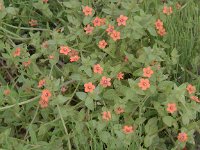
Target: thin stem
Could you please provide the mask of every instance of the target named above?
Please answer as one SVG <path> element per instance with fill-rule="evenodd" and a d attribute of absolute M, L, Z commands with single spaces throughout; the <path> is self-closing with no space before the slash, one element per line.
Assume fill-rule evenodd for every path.
<path fill-rule="evenodd" d="M 59 111 L 59 115 L 61 119 L 65 132 L 67 136 L 68 142 L 68 150 L 71 150 L 71 145 L 68 132 L 66 127 L 65 124 L 63 117 L 61 113 L 59 105 L 57 105 L 58 111 Z"/>
<path fill-rule="evenodd" d="M 9 109 L 15 106 L 19 106 L 32 102 L 36 99 L 40 97 L 41 96 L 37 96 L 37 97 L 32 98 L 26 101 L 21 102 L 21 103 L 10 105 L 3 107 L 0 108 L 0 111 L 5 111 L 3 110 Z"/>

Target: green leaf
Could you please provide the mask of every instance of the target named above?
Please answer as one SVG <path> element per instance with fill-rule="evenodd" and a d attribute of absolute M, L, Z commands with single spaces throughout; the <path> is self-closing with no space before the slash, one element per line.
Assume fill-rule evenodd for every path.
<path fill-rule="evenodd" d="M 116 98 L 117 97 L 118 97 L 117 93 L 114 89 L 110 89 L 106 91 L 105 91 L 103 95 L 103 98 L 110 100 L 112 100 Z"/>
<path fill-rule="evenodd" d="M 152 36 L 157 36 L 157 35 L 156 31 L 154 27 L 148 27 L 147 29 Z"/>
<path fill-rule="evenodd" d="M 90 23 L 92 19 L 92 17 L 86 16 L 85 16 L 83 20 L 83 24 L 86 25 Z"/>
<path fill-rule="evenodd" d="M 101 134 L 99 135 L 101 140 L 105 143 L 109 143 L 110 135 L 111 134 L 105 131 L 103 131 L 99 133 Z"/>
<path fill-rule="evenodd" d="M 178 63 L 178 59 L 179 57 L 177 49 L 174 48 L 171 53 L 171 58 L 173 66 L 174 65 Z"/>
<path fill-rule="evenodd" d="M 84 92 L 76 92 L 76 96 L 81 100 L 85 100 L 87 96 L 88 95 Z"/>
<path fill-rule="evenodd" d="M 88 96 L 85 101 L 85 105 L 88 109 L 93 110 L 94 110 L 94 104 L 93 99 Z"/>
<path fill-rule="evenodd" d="M 146 135 L 144 139 L 144 143 L 145 147 L 148 147 L 152 145 L 154 137 L 156 136 L 154 135 L 155 136 Z"/>
<path fill-rule="evenodd" d="M 33 129 L 32 125 L 31 125 L 28 130 L 29 130 L 29 132 L 31 139 L 31 143 L 37 143 L 37 139 L 35 131 Z"/>
<path fill-rule="evenodd" d="M 164 116 L 162 119 L 165 124 L 170 127 L 171 127 L 174 121 L 174 119 L 170 116 Z"/>

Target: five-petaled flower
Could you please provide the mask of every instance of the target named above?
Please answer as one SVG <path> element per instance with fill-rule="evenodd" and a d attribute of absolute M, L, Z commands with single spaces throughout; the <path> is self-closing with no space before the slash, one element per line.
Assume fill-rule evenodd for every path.
<path fill-rule="evenodd" d="M 113 26 L 109 24 L 107 30 L 106 28 L 106 32 L 108 33 L 109 36 L 114 30 L 114 26 Z"/>
<path fill-rule="evenodd" d="M 15 57 L 20 56 L 21 50 L 21 48 L 17 47 L 19 48 L 15 48 L 17 49 L 13 52 L 13 56 Z"/>
<path fill-rule="evenodd" d="M 99 26 L 103 25 L 102 24 L 102 20 L 98 17 L 96 17 L 93 21 L 93 23 L 94 27 Z"/>
<path fill-rule="evenodd" d="M 47 89 L 44 89 L 42 92 L 41 98 L 46 101 L 48 101 L 51 96 L 51 92 Z"/>
<path fill-rule="evenodd" d="M 138 84 L 139 87 L 143 90 L 148 90 L 146 89 L 150 88 L 150 83 L 148 79 L 145 79 L 141 78 L 139 83 Z"/>
<path fill-rule="evenodd" d="M 93 72 L 95 73 L 102 74 L 103 70 L 103 68 L 99 65 L 101 64 L 97 64 L 93 66 Z"/>
<path fill-rule="evenodd" d="M 73 56 L 70 57 L 70 62 L 75 62 L 79 60 L 81 58 L 77 55 Z"/>
<path fill-rule="evenodd" d="M 165 28 L 161 28 L 156 32 L 161 36 L 162 36 L 166 35 L 166 31 Z"/>
<path fill-rule="evenodd" d="M 111 38 L 115 41 L 119 40 L 120 38 L 120 32 L 119 32 L 115 30 L 113 30 L 113 31 L 110 35 Z"/>
<path fill-rule="evenodd" d="M 8 89 L 5 89 L 7 90 L 3 90 L 5 91 L 3 92 L 5 96 L 7 96 L 12 92 Z"/>
<path fill-rule="evenodd" d="M 156 29 L 158 29 L 158 30 L 162 28 L 163 28 L 163 23 L 159 18 L 155 23 Z"/>
<path fill-rule="evenodd" d="M 103 76 L 100 82 L 100 86 L 101 84 L 104 88 L 105 87 L 111 86 L 111 81 L 110 83 L 111 78 L 106 78 L 108 77 Z"/>
<path fill-rule="evenodd" d="M 170 7 L 164 6 L 163 9 L 163 13 L 167 15 L 168 15 L 172 14 L 173 11 L 171 5 Z"/>
<path fill-rule="evenodd" d="M 195 93 L 196 91 L 196 90 L 195 86 L 194 86 L 190 84 L 189 84 L 186 89 L 187 89 L 188 93 L 191 94 Z"/>
<path fill-rule="evenodd" d="M 48 3 L 48 0 L 43 0 L 43 3 Z"/>
<path fill-rule="evenodd" d="M 33 27 L 34 27 L 38 25 L 38 21 L 33 19 L 32 18 L 29 22 L 29 25 Z"/>
<path fill-rule="evenodd" d="M 130 126 L 126 125 L 122 127 L 124 128 L 122 129 L 125 134 L 129 134 L 133 132 L 134 130 L 133 126 Z"/>
<path fill-rule="evenodd" d="M 198 97 L 196 96 L 190 96 L 190 99 L 199 103 L 200 103 L 200 101 Z"/>
<path fill-rule="evenodd" d="M 115 113 L 119 115 L 120 114 L 124 113 L 124 108 L 123 108 L 120 106 L 119 106 L 115 108 Z"/>
<path fill-rule="evenodd" d="M 188 137 L 186 133 L 184 132 L 180 132 L 182 133 L 179 133 L 177 137 L 179 142 L 186 142 L 188 139 Z"/>
<path fill-rule="evenodd" d="M 177 111 L 176 103 L 168 103 L 167 106 L 167 111 L 172 114 L 173 113 Z"/>
<path fill-rule="evenodd" d="M 48 101 L 45 101 L 45 100 L 41 98 L 39 102 L 41 108 L 44 108 L 48 107 Z"/>
<path fill-rule="evenodd" d="M 91 83 L 93 82 L 89 82 L 84 84 L 85 90 L 85 92 L 91 92 L 89 93 L 93 92 L 94 88 L 95 90 L 95 86 Z"/>
<path fill-rule="evenodd" d="M 98 45 L 100 49 L 103 49 L 107 46 L 107 42 L 104 40 L 100 40 L 102 41 L 99 41 Z"/>
<path fill-rule="evenodd" d="M 120 80 L 122 80 L 124 78 L 124 74 L 121 72 L 120 71 L 117 75 L 117 79 Z"/>
<path fill-rule="evenodd" d="M 43 79 L 41 80 L 40 80 L 38 84 L 38 88 L 40 88 L 44 86 L 46 82 L 46 81 L 47 80 Z"/>
<path fill-rule="evenodd" d="M 88 24 L 84 29 L 86 32 L 86 34 L 91 34 L 93 32 L 94 28 L 95 27 L 93 27 Z"/>
<path fill-rule="evenodd" d="M 111 119 L 111 115 L 110 111 L 106 111 L 102 112 L 102 119 L 106 121 L 109 121 Z"/>
<path fill-rule="evenodd" d="M 83 12 L 85 16 L 89 16 L 87 15 L 91 16 L 92 14 L 93 9 L 91 7 L 87 6 L 86 5 L 83 9 Z"/>
<path fill-rule="evenodd" d="M 117 18 L 118 26 L 124 25 L 122 26 L 126 26 L 126 22 L 128 19 L 128 17 L 123 15 L 121 15 Z"/>
<path fill-rule="evenodd" d="M 154 72 L 153 71 L 151 68 L 152 67 L 145 67 L 147 68 L 143 68 L 143 76 L 146 77 L 150 78 Z"/>
<path fill-rule="evenodd" d="M 29 60 L 22 63 L 24 67 L 28 67 L 31 63 L 31 62 L 30 58 Z"/>
<path fill-rule="evenodd" d="M 69 55 L 67 54 L 72 50 L 67 46 L 61 46 L 60 49 L 60 53 L 65 55 Z"/>

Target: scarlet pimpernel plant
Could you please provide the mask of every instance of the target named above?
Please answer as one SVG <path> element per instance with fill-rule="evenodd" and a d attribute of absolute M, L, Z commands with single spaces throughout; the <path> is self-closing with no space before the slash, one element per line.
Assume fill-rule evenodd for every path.
<path fill-rule="evenodd" d="M 194 135 L 198 135 L 199 129 L 198 113 L 200 112 L 199 85 L 193 79 L 183 82 L 180 77 L 174 80 L 173 67 L 179 67 L 178 61 L 181 55 L 173 44 L 167 44 L 167 39 L 172 29 L 168 25 L 170 19 L 184 9 L 180 3 L 158 3 L 159 8 L 155 14 L 144 10 L 148 3 L 135 0 L 130 0 L 86 1 L 74 0 L 62 1 L 44 0 L 11 2 L 0 0 L 0 75 L 0 147 L 4 149 L 71 149 L 106 149 L 110 150 L 123 149 L 142 150 L 153 149 L 172 150 L 188 148 L 192 150 L 198 143 Z M 171 48 L 171 53 L 165 50 Z M 189 74 L 194 74 L 189 70 Z"/>

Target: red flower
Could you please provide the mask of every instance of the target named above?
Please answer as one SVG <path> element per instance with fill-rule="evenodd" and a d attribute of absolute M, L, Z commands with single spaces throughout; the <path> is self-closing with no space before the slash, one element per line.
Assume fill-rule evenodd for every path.
<path fill-rule="evenodd" d="M 30 26 L 32 26 L 33 27 L 38 25 L 38 24 L 37 20 L 31 19 L 29 22 Z"/>
<path fill-rule="evenodd" d="M 125 26 L 126 26 L 126 22 L 128 19 L 128 17 L 126 16 L 121 15 L 119 16 L 121 17 L 117 18 L 118 26 L 124 25 Z"/>
<path fill-rule="evenodd" d="M 114 30 L 114 26 L 113 26 L 109 24 L 107 30 L 106 28 L 106 32 L 108 33 L 109 36 Z"/>
<path fill-rule="evenodd" d="M 44 86 L 46 82 L 45 79 L 41 79 L 43 80 L 40 80 L 38 84 L 38 88 L 40 88 Z"/>
<path fill-rule="evenodd" d="M 169 103 L 167 104 L 168 108 L 167 106 L 167 111 L 172 114 L 173 113 L 178 110 L 177 109 L 177 108 L 175 103 Z"/>
<path fill-rule="evenodd" d="M 101 40 L 101 42 L 100 40 L 98 45 L 100 49 L 104 49 L 106 47 L 107 43 L 105 40 Z"/>
<path fill-rule="evenodd" d="M 97 64 L 93 66 L 93 72 L 95 73 L 102 74 L 103 70 L 103 68 L 99 65 L 101 64 Z"/>
<path fill-rule="evenodd" d="M 103 76 L 100 82 L 100 84 L 104 87 L 112 86 L 111 85 L 110 79 L 111 80 L 110 78 L 105 78 L 107 77 Z"/>
<path fill-rule="evenodd" d="M 41 107 L 42 108 L 44 108 L 48 107 L 48 101 L 46 101 L 42 99 L 40 99 L 39 103 Z"/>
<path fill-rule="evenodd" d="M 161 28 L 156 32 L 161 36 L 162 36 L 166 35 L 166 31 L 164 27 L 162 28 Z"/>
<path fill-rule="evenodd" d="M 141 78 L 139 83 L 138 84 L 139 87 L 143 90 L 148 90 L 146 89 L 150 88 L 150 84 L 148 79 L 145 79 Z"/>
<path fill-rule="evenodd" d="M 115 30 L 114 29 L 110 36 L 114 41 L 116 41 L 120 39 L 120 32 L 119 32 Z"/>
<path fill-rule="evenodd" d="M 8 95 L 12 92 L 8 89 L 5 89 L 7 90 L 3 90 L 5 91 L 3 92 L 6 97 Z"/>
<path fill-rule="evenodd" d="M 94 27 L 93 27 L 88 24 L 84 29 L 86 32 L 86 34 L 91 34 L 93 31 Z"/>
<path fill-rule="evenodd" d="M 163 28 L 163 23 L 159 18 L 155 23 L 156 29 L 158 29 L 158 30 L 162 28 Z"/>
<path fill-rule="evenodd" d="M 102 20 L 98 17 L 96 17 L 93 21 L 93 23 L 94 27 L 99 26 L 103 25 L 102 24 Z"/>
<path fill-rule="evenodd" d="M 81 58 L 77 55 L 73 56 L 70 57 L 70 62 L 75 62 L 79 60 Z"/>
<path fill-rule="evenodd" d="M 125 125 L 123 128 L 123 132 L 126 134 L 129 134 L 133 132 L 134 130 L 133 126 L 129 126 Z"/>
<path fill-rule="evenodd" d="M 190 84 L 189 84 L 186 89 L 187 89 L 188 93 L 191 94 L 195 93 L 196 91 L 196 90 L 195 86 L 194 86 Z"/>
<path fill-rule="evenodd" d="M 111 115 L 110 111 L 104 111 L 102 114 L 102 119 L 106 121 L 109 121 L 111 119 Z"/>
<path fill-rule="evenodd" d="M 90 83 L 86 83 L 84 84 L 85 90 L 85 92 L 91 92 L 89 93 L 93 92 L 94 88 L 95 90 L 95 86 L 91 83 L 93 82 L 88 82 Z"/>
<path fill-rule="evenodd" d="M 60 48 L 60 52 L 61 54 L 68 55 L 69 52 L 71 51 L 69 47 L 67 46 L 61 46 Z"/>
<path fill-rule="evenodd" d="M 48 3 L 48 0 L 43 0 L 43 3 Z"/>
<path fill-rule="evenodd" d="M 51 96 L 51 92 L 47 89 L 44 89 L 42 92 L 41 99 L 47 101 L 48 101 Z"/>
<path fill-rule="evenodd" d="M 150 78 L 153 73 L 154 73 L 152 69 L 151 71 L 151 67 L 146 67 L 148 68 L 143 68 L 143 76 L 146 77 Z"/>
<path fill-rule="evenodd" d="M 24 67 L 28 67 L 31 63 L 31 60 L 29 60 L 27 61 L 22 63 Z"/>
<path fill-rule="evenodd" d="M 85 15 L 86 16 L 90 15 L 91 17 L 92 13 L 92 10 L 94 10 L 90 7 L 86 6 L 83 8 L 83 12 Z"/>
<path fill-rule="evenodd" d="M 124 109 L 123 108 L 119 106 L 119 108 L 118 106 L 115 110 L 116 114 L 118 114 L 118 115 L 122 113 L 124 113 Z"/>
<path fill-rule="evenodd" d="M 199 103 L 200 103 L 200 101 L 198 97 L 196 96 L 191 96 L 190 99 L 191 99 Z"/>
<path fill-rule="evenodd" d="M 120 80 L 124 78 L 124 74 L 121 72 L 120 71 L 117 75 L 117 79 Z"/>
<path fill-rule="evenodd" d="M 21 50 L 20 48 L 15 48 L 17 49 L 13 52 L 13 56 L 15 56 L 13 57 L 20 56 Z"/>
<path fill-rule="evenodd" d="M 188 138 L 187 134 L 184 132 L 180 132 L 182 133 L 179 133 L 177 137 L 178 139 L 178 141 L 182 142 L 186 142 Z"/>

